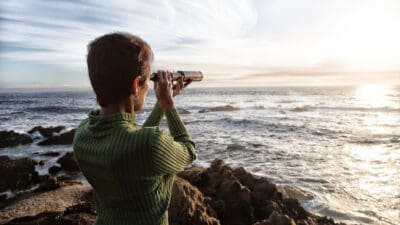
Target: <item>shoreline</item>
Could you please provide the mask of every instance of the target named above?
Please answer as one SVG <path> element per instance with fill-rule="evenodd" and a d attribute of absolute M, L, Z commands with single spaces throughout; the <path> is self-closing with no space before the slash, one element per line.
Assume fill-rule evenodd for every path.
<path fill-rule="evenodd" d="M 253 175 L 242 168 L 232 169 L 221 160 L 215 159 L 209 167 L 192 166 L 177 174 L 174 184 L 169 211 L 169 220 L 171 225 L 198 224 L 217 225 L 221 224 L 240 225 L 270 225 L 274 224 L 293 225 L 297 224 L 310 225 L 322 224 L 324 225 L 343 224 L 345 223 L 336 223 L 331 219 L 313 214 L 305 210 L 298 201 L 280 190 L 266 178 Z M 67 177 L 55 177 L 51 176 L 44 180 L 40 181 L 37 189 L 28 191 L 19 195 L 13 199 L 7 201 L 5 206 L 0 207 L 0 224 L 12 225 L 55 224 L 93 224 L 96 217 L 95 206 L 92 197 L 92 189 L 90 185 L 85 185 L 80 181 L 67 178 L 80 173 L 80 170 L 67 172 Z M 64 166 L 62 169 L 68 171 Z"/>
<path fill-rule="evenodd" d="M 169 213 L 170 217 L 170 224 L 182 225 L 187 224 L 220 224 L 239 225 L 300 224 L 304 225 L 325 224 L 340 224 L 326 217 L 316 215 L 305 210 L 293 196 L 300 194 L 292 190 L 279 187 L 271 182 L 266 178 L 254 175 L 242 168 L 232 168 L 228 166 L 221 160 L 215 159 L 209 167 L 195 166 L 188 168 L 178 174 L 175 180 Z M 51 166 L 48 170 L 48 174 L 39 175 L 35 166 L 44 164 L 43 159 L 38 162 L 30 158 L 11 159 L 7 156 L 0 156 L 0 170 L 7 175 L 0 187 L 0 224 L 61 224 L 65 223 L 74 224 L 93 224 L 96 215 L 95 206 L 91 197 L 91 187 L 77 178 L 82 176 L 78 165 L 73 156 L 73 152 L 60 153 L 56 151 L 41 153 L 51 158 L 58 157 L 56 162 L 61 166 Z M 38 145 L 54 146 L 59 144 L 69 146 L 72 142 L 74 130 L 60 132 L 64 128 L 56 127 L 37 127 L 28 132 L 31 136 L 12 132 L 4 133 L 0 135 L 8 135 L 11 145 L 34 143 Z M 35 139 L 38 135 L 33 132 L 39 132 L 43 138 Z M 4 191 L 15 194 L 8 194 L 4 195 Z M 30 143 L 28 137 L 34 137 Z"/>

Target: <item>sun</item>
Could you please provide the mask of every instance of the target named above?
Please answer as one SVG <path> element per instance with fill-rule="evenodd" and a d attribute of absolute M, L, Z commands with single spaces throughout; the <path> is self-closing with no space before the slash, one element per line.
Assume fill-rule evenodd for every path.
<path fill-rule="evenodd" d="M 393 91 L 392 87 L 383 85 L 365 85 L 357 88 L 355 92 L 355 99 L 361 106 L 368 107 L 384 107 L 390 105 L 391 103 L 390 99 L 388 97 L 392 92 Z"/>

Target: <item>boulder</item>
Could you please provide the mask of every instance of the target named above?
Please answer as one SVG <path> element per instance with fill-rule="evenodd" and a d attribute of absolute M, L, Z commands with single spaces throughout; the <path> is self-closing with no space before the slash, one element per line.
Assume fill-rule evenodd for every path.
<path fill-rule="evenodd" d="M 228 150 L 232 150 L 232 151 L 236 150 L 240 150 L 245 149 L 245 146 L 244 146 L 237 144 L 228 144 L 227 149 Z"/>
<path fill-rule="evenodd" d="M 301 206 L 298 200 L 288 197 L 280 192 L 276 185 L 264 177 L 258 177 L 248 172 L 243 168 L 238 168 L 234 169 L 224 164 L 223 160 L 214 160 L 209 168 L 195 167 L 188 168 L 184 171 L 179 173 L 178 176 L 187 180 L 199 189 L 206 198 L 210 198 L 210 205 L 215 211 L 219 220 L 222 225 L 242 225 L 254 224 L 261 225 L 280 224 L 284 225 L 303 224 L 316 224 L 331 225 L 335 224 L 332 220 L 309 213 Z"/>
<path fill-rule="evenodd" d="M 252 224 L 254 209 L 251 204 L 251 193 L 249 189 L 241 184 L 239 180 L 234 175 L 233 170 L 226 166 L 224 164 L 222 160 L 216 160 L 212 162 L 211 167 L 199 173 L 204 173 L 202 174 L 198 174 L 198 177 L 193 176 L 193 173 L 181 173 L 178 175 L 190 181 L 195 178 L 194 182 L 202 193 L 206 196 L 211 198 L 211 206 L 216 212 L 221 223 L 221 224 L 242 225 Z M 200 176 L 201 180 L 198 180 Z"/>
<path fill-rule="evenodd" d="M 0 131 L 0 148 L 11 147 L 23 144 L 27 144 L 32 142 L 33 140 L 26 134 L 17 133 L 13 131 Z"/>
<path fill-rule="evenodd" d="M 42 156 L 48 156 L 55 157 L 60 155 L 60 153 L 59 152 L 51 151 L 50 152 L 46 152 L 39 154 Z"/>
<path fill-rule="evenodd" d="M 202 194 L 197 188 L 193 186 L 187 181 L 180 178 L 176 178 L 173 185 L 172 194 L 170 205 L 168 210 L 169 218 L 169 225 L 185 225 L 189 224 L 194 225 L 220 225 L 219 221 L 215 218 L 216 214 L 214 210 L 210 206 Z"/>
<path fill-rule="evenodd" d="M 57 164 L 58 162 L 60 164 L 62 169 L 67 172 L 79 172 L 80 170 L 79 166 L 74 156 L 73 152 L 67 152 L 66 154 L 57 160 Z"/>
<path fill-rule="evenodd" d="M 207 109 L 203 109 L 198 112 L 200 113 L 213 112 L 226 111 L 224 112 L 229 111 L 236 111 L 240 109 L 235 107 L 228 105 L 225 106 L 219 106 Z"/>
<path fill-rule="evenodd" d="M 60 225 L 65 224 L 72 225 L 93 224 L 95 220 L 95 207 L 91 195 L 92 190 L 90 186 L 78 184 L 62 187 L 54 190 L 29 196 L 23 199 L 1 209 L 0 210 L 0 224 L 15 225 L 30 225 L 45 224 Z"/>
<path fill-rule="evenodd" d="M 42 177 L 42 181 L 37 189 L 35 189 L 35 192 L 43 192 L 53 190 L 59 188 L 61 185 L 59 181 L 55 178 L 48 175 L 46 175 Z"/>
<path fill-rule="evenodd" d="M 52 136 L 38 143 L 38 145 L 71 145 L 73 142 L 74 135 L 75 133 L 75 129 L 73 129 L 71 130 L 61 134 L 58 136 Z"/>
<path fill-rule="evenodd" d="M 56 165 L 52 166 L 48 169 L 48 171 L 49 173 L 53 175 L 57 174 L 62 168 Z"/>
<path fill-rule="evenodd" d="M 266 108 L 265 107 L 261 105 L 259 105 L 255 106 L 256 111 L 257 110 L 261 110 Z"/>
<path fill-rule="evenodd" d="M 9 189 L 14 190 L 19 190 L 27 188 L 31 186 L 35 182 L 39 181 L 39 176 L 35 169 L 36 162 L 29 158 L 14 159 L 16 160 L 11 159 L 7 156 L 0 156 L 0 173 L 2 177 L 0 180 L 0 193 Z"/>
<path fill-rule="evenodd" d="M 305 112 L 309 110 L 305 107 L 296 107 L 291 110 L 293 112 Z"/>
<path fill-rule="evenodd" d="M 296 225 L 296 224 L 293 219 L 292 219 L 286 215 L 282 215 L 274 211 L 269 217 L 269 218 L 260 222 L 257 222 L 252 225 Z"/>
<path fill-rule="evenodd" d="M 37 131 L 44 137 L 49 137 L 53 135 L 55 133 L 57 133 L 66 128 L 64 127 L 66 126 L 60 126 L 52 127 L 54 126 L 47 127 L 37 126 L 28 131 L 29 134 L 31 134 Z"/>
<path fill-rule="evenodd" d="M 190 114 L 190 112 L 189 111 L 182 108 L 178 108 L 177 110 L 179 114 Z"/>

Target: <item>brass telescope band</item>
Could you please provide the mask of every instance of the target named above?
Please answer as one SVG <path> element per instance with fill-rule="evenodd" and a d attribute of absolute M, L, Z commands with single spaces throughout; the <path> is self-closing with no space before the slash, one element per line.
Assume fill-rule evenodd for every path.
<path fill-rule="evenodd" d="M 183 81 L 198 81 L 196 82 L 202 81 L 203 77 L 203 75 L 201 71 L 174 71 L 176 72 L 171 72 L 171 79 L 172 81 L 176 81 L 183 77 Z M 150 75 L 150 80 L 155 81 L 157 77 L 155 72 Z"/>

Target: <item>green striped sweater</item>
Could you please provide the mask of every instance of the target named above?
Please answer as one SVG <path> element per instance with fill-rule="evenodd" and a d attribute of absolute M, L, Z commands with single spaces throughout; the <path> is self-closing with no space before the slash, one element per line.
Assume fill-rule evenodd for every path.
<path fill-rule="evenodd" d="M 175 109 L 168 111 L 164 113 L 158 103 L 157 103 L 150 115 L 141 127 L 135 124 L 136 114 L 123 112 L 110 115 L 99 115 L 100 110 L 91 111 L 86 119 L 82 121 L 76 131 L 73 143 L 73 151 L 82 172 L 85 177 L 92 186 L 97 215 L 95 225 L 128 225 L 138 224 L 143 225 L 152 224 L 168 224 L 168 208 L 170 200 L 173 181 L 176 173 L 182 170 L 195 160 L 195 146 L 178 113 Z M 165 113 L 170 134 L 160 130 L 159 125 Z"/>

